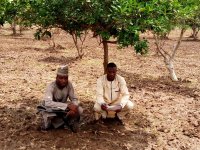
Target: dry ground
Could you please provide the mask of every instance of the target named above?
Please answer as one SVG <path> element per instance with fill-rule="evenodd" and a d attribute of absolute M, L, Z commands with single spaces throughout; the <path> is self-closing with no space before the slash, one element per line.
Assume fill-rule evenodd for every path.
<path fill-rule="evenodd" d="M 175 61 L 175 68 L 180 81 L 175 83 L 170 81 L 168 77 L 168 73 L 164 65 L 162 57 L 157 55 L 154 50 L 155 48 L 151 35 L 144 35 L 149 38 L 150 50 L 148 55 L 144 56 L 136 55 L 132 48 L 119 49 L 114 45 L 109 45 L 109 54 L 110 60 L 117 63 L 119 70 L 119 74 L 125 77 L 132 98 L 136 105 L 134 111 L 125 119 L 126 126 L 120 126 L 113 123 L 96 125 L 90 123 L 93 118 L 92 109 L 95 98 L 95 86 L 97 77 L 103 74 L 103 54 L 102 45 L 97 44 L 97 40 L 89 36 L 85 44 L 85 55 L 82 60 L 76 59 L 77 53 L 70 36 L 62 32 L 55 35 L 56 49 L 52 50 L 49 46 L 48 41 L 36 41 L 33 37 L 34 30 L 25 30 L 21 36 L 12 37 L 10 28 L 1 28 L 0 31 L 0 119 L 0 149 L 4 150 L 23 149 L 33 150 L 38 149 L 79 149 L 83 150 L 92 149 L 118 150 L 122 149 L 135 150 L 200 150 L 200 41 L 193 41 L 187 38 L 190 34 L 189 30 L 185 35 L 184 39 L 177 53 Z M 47 84 L 55 79 L 56 69 L 60 64 L 68 64 L 70 68 L 70 79 L 73 83 L 80 101 L 81 101 L 84 109 L 84 113 L 81 124 L 81 130 L 75 134 L 68 130 L 60 129 L 43 133 L 37 130 L 41 118 L 36 113 L 36 107 L 42 99 L 45 88 Z M 168 48 L 172 47 L 180 32 L 176 31 L 170 34 L 169 38 L 166 42 Z"/>

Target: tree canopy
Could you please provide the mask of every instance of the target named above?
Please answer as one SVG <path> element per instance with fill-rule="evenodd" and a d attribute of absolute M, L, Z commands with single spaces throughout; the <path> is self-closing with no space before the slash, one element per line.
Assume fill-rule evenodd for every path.
<path fill-rule="evenodd" d="M 108 44 L 113 43 L 117 44 L 121 47 L 125 47 L 132 46 L 137 53 L 143 54 L 147 53 L 148 45 L 147 40 L 140 38 L 140 34 L 148 30 L 152 31 L 157 38 L 161 38 L 171 31 L 173 28 L 178 27 L 185 28 L 188 26 L 199 26 L 199 0 L 17 0 L 9 1 L 4 0 L 0 1 L 5 5 L 0 6 L 0 18 L 1 22 L 7 21 L 10 22 L 14 20 L 20 20 L 20 23 L 27 25 L 37 25 L 40 29 L 38 34 L 35 35 L 39 36 L 43 34 L 39 34 L 44 30 L 45 34 L 52 35 L 47 30 L 54 27 L 60 28 L 72 35 L 75 44 L 78 50 L 79 49 L 77 40 L 80 39 L 83 44 L 83 37 L 89 30 L 93 32 L 93 37 L 100 37 L 102 43 L 104 48 L 104 69 L 108 62 Z"/>
<path fill-rule="evenodd" d="M 146 3 L 132 0 L 123 1 L 125 0 L 114 0 L 116 1 L 108 0 L 103 1 L 101 0 L 73 0 L 69 1 L 63 0 L 39 0 L 32 3 L 32 12 L 31 14 L 32 22 L 44 28 L 58 27 L 61 28 L 71 35 L 75 34 L 78 36 L 83 35 L 84 31 L 89 30 L 93 31 L 94 35 L 100 37 L 104 46 L 104 68 L 108 62 L 108 43 L 117 43 L 122 47 L 133 46 L 137 53 L 145 54 L 147 51 L 147 41 L 139 38 L 140 31 L 144 31 L 141 23 L 142 17 L 139 10 L 140 7 Z M 114 37 L 114 42 L 109 40 Z"/>

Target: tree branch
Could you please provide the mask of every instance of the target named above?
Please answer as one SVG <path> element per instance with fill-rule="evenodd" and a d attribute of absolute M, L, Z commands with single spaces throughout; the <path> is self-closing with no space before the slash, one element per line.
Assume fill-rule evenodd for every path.
<path fill-rule="evenodd" d="M 166 56 L 165 55 L 160 48 L 159 41 L 158 43 L 159 40 L 156 35 L 155 33 L 153 34 L 155 41 L 155 45 L 156 43 L 157 50 L 164 58 L 165 60 L 166 58 Z"/>
<path fill-rule="evenodd" d="M 181 31 L 178 41 L 176 45 L 173 50 L 172 55 L 170 58 L 170 59 L 174 59 L 176 52 L 179 47 L 182 40 L 183 35 L 186 30 L 185 28 L 182 28 Z"/>

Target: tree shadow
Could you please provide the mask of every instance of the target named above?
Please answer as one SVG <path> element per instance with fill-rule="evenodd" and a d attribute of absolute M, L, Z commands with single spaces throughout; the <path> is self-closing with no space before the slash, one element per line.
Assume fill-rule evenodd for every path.
<path fill-rule="evenodd" d="M 32 39 L 30 38 L 24 38 L 23 35 L 25 34 L 21 33 L 18 33 L 14 35 L 13 33 L 6 34 L 2 33 L 0 33 L 0 36 L 5 37 L 9 37 L 13 39 Z M 11 32 L 12 32 L 12 31 L 11 30 Z"/>
<path fill-rule="evenodd" d="M 149 139 L 156 141 L 156 137 L 154 134 L 145 132 L 145 127 L 150 127 L 150 123 L 147 118 L 146 116 L 139 112 L 135 111 L 135 112 L 128 115 L 126 120 L 124 120 L 124 121 L 126 125 L 124 126 L 120 124 L 113 119 L 108 119 L 102 123 L 96 122 L 95 123 L 91 120 L 94 120 L 93 107 L 94 103 L 92 102 L 87 102 L 83 105 L 85 109 L 86 107 L 86 111 L 84 112 L 82 122 L 84 123 L 81 127 L 81 131 L 79 135 L 83 141 L 82 146 L 83 147 L 87 147 L 87 149 L 94 149 L 94 147 L 98 148 L 99 149 L 106 149 L 110 150 L 117 149 L 136 149 L 141 150 L 145 149 L 148 145 Z M 87 140 L 91 141 L 91 143 L 87 144 Z M 85 140 L 84 137 L 88 137 Z M 127 128 L 126 126 L 128 126 L 128 130 Z"/>
<path fill-rule="evenodd" d="M 61 57 L 59 58 L 51 56 L 49 57 L 47 57 L 43 59 L 38 60 L 39 62 L 54 63 L 65 64 L 69 64 L 74 62 L 78 59 L 73 57 L 69 57 L 65 58 L 67 57 Z"/>
<path fill-rule="evenodd" d="M 35 40 L 33 38 L 29 37 L 24 37 L 24 34 L 20 34 L 20 35 L 15 36 L 9 35 L 13 38 L 11 39 L 24 40 Z"/>
<path fill-rule="evenodd" d="M 1 132 L 0 141 L 0 147 L 3 149 L 16 149 L 21 147 L 21 145 L 19 143 L 23 142 L 26 136 L 26 135 L 31 134 L 31 130 L 35 130 L 36 127 L 38 123 L 36 117 L 35 113 L 31 111 L 28 109 L 26 108 L 31 108 L 26 105 L 24 105 L 19 107 L 19 108 L 7 106 L 0 107 L 0 115 L 1 113 L 0 122 L 0 134 Z M 31 141 L 29 137 L 26 142 L 28 142 L 27 143 Z"/>
<path fill-rule="evenodd" d="M 29 149 L 47 149 L 50 147 L 54 147 L 57 149 L 65 149 L 66 147 L 70 149 L 85 149 L 89 150 L 98 149 L 105 149 L 110 150 L 117 149 L 136 149 L 141 150 L 145 149 L 148 145 L 148 139 L 156 140 L 155 134 L 148 133 L 144 131 L 145 126 L 138 126 L 138 125 L 148 121 L 146 117 L 140 113 L 135 113 L 131 115 L 129 119 L 130 123 L 128 124 L 134 129 L 127 129 L 123 126 L 117 125 L 111 122 L 108 124 L 92 124 L 91 120 L 93 117 L 93 102 L 86 102 L 82 104 L 85 110 L 82 118 L 81 123 L 86 123 L 80 127 L 80 131 L 78 133 L 74 133 L 67 129 L 53 129 L 45 133 L 37 130 L 38 126 L 40 126 L 41 116 L 37 115 L 35 110 L 36 106 L 36 101 L 31 105 L 24 102 L 28 100 L 23 100 L 23 104 L 16 108 L 7 107 L 9 106 L 0 107 L 0 112 L 1 116 L 0 121 L 0 126 L 1 138 L 0 144 L 1 148 L 6 149 L 18 149 L 22 147 Z M 134 124 L 132 120 L 138 120 L 138 124 Z"/>
<path fill-rule="evenodd" d="M 160 91 L 173 93 L 178 94 L 183 96 L 192 97 L 195 99 L 196 99 L 200 98 L 200 95 L 196 93 L 200 93 L 200 90 L 196 88 L 191 88 L 185 85 L 185 83 L 191 83 L 188 81 L 182 81 L 174 82 L 170 79 L 167 77 L 160 77 L 156 79 L 146 78 L 140 78 L 142 77 L 138 74 L 135 74 L 127 72 L 125 72 L 121 70 L 119 70 L 119 74 L 123 75 L 126 79 L 127 84 L 130 90 L 140 89 L 144 88 L 148 90 L 153 92 Z"/>
<path fill-rule="evenodd" d="M 199 42 L 200 40 L 200 39 L 196 39 L 188 37 L 183 39 L 182 40 L 182 41 L 187 42 Z"/>

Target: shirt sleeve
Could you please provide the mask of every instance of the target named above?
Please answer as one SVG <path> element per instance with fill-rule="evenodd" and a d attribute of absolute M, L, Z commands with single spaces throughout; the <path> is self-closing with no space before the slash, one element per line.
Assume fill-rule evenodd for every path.
<path fill-rule="evenodd" d="M 79 103 L 76 95 L 75 94 L 74 88 L 71 82 L 69 82 L 69 98 L 73 104 L 78 105 Z"/>
<path fill-rule="evenodd" d="M 122 108 L 126 105 L 128 101 L 130 96 L 128 90 L 125 79 L 122 77 L 120 81 L 120 88 L 122 96 L 120 104 L 121 104 Z"/>
<path fill-rule="evenodd" d="M 105 103 L 103 93 L 104 91 L 102 78 L 98 78 L 100 79 L 97 79 L 96 95 L 96 102 L 100 105 L 104 103 Z"/>
<path fill-rule="evenodd" d="M 53 99 L 53 91 L 54 87 L 52 82 L 51 84 L 47 86 L 46 91 L 44 97 L 44 105 L 47 107 L 49 107 L 53 109 L 60 109 L 65 110 L 67 108 L 67 104 L 66 103 L 58 102 L 54 102 Z"/>

